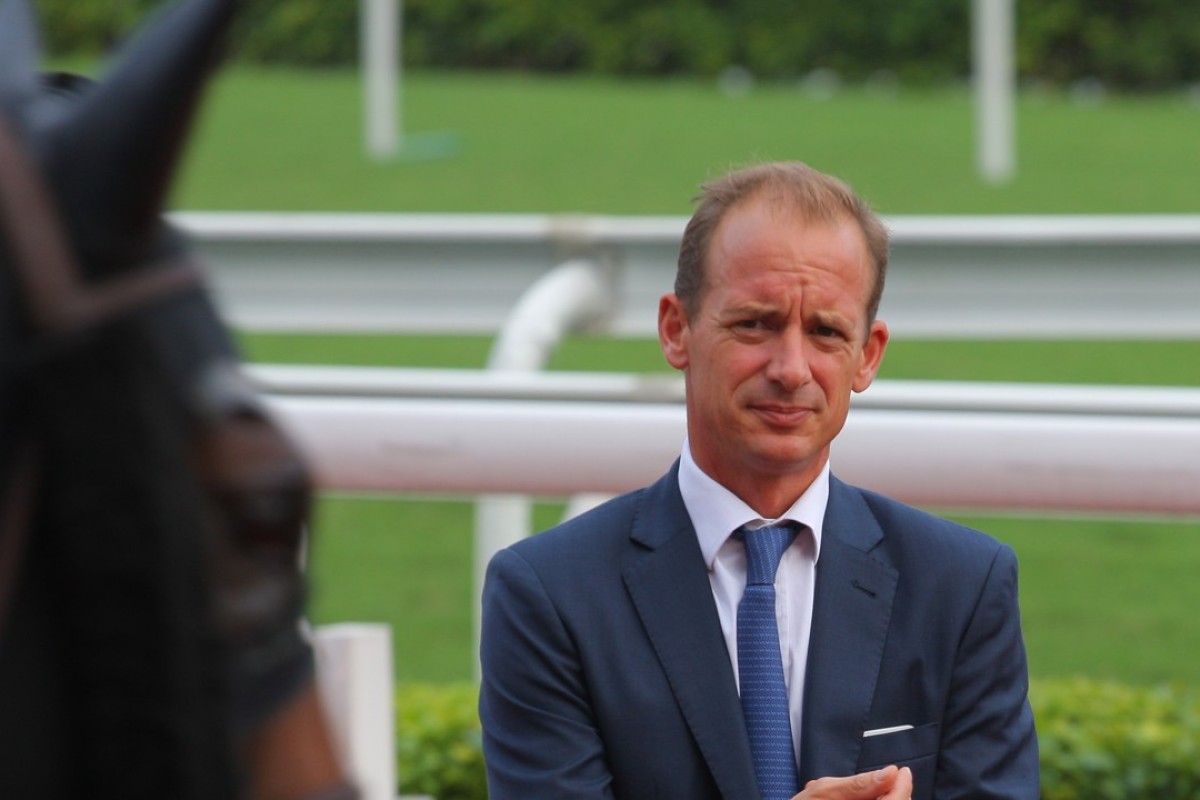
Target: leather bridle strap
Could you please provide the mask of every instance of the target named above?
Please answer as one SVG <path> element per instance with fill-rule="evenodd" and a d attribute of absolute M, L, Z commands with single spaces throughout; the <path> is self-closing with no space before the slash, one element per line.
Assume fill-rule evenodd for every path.
<path fill-rule="evenodd" d="M 0 223 L 19 281 L 23 285 L 29 316 L 35 330 L 51 334 L 69 333 L 104 322 L 161 297 L 197 287 L 202 283 L 201 271 L 189 262 L 166 268 L 141 269 L 102 284 L 91 286 L 84 284 L 66 234 L 47 189 L 7 124 L 0 117 Z"/>

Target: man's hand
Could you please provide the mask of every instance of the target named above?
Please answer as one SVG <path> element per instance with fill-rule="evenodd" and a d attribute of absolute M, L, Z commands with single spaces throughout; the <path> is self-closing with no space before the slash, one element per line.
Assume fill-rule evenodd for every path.
<path fill-rule="evenodd" d="M 803 791 L 795 796 L 792 800 L 910 800 L 913 788 L 912 775 L 908 767 L 900 768 L 890 766 L 875 771 L 842 778 L 826 777 L 809 782 Z"/>

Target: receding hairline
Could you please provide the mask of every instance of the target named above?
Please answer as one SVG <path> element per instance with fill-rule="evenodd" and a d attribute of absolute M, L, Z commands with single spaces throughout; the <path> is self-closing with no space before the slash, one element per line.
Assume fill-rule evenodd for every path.
<path fill-rule="evenodd" d="M 696 310 L 707 285 L 707 269 L 716 232 L 733 211 L 762 198 L 808 222 L 816 224 L 838 224 L 848 222 L 859 231 L 868 263 L 870 286 L 867 299 L 868 322 L 874 322 L 882 296 L 888 260 L 889 236 L 885 225 L 869 204 L 841 179 L 795 161 L 762 163 L 735 170 L 701 185 L 701 193 L 693 199 L 697 207 L 685 230 L 681 248 L 675 289 L 689 314 Z"/>

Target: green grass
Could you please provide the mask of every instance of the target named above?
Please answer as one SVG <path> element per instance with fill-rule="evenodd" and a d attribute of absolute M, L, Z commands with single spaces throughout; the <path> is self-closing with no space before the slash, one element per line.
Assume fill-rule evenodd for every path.
<path fill-rule="evenodd" d="M 853 88 L 830 100 L 816 100 L 789 86 L 767 86 L 742 99 L 722 97 L 710 84 L 684 81 L 639 82 L 513 75 L 409 74 L 404 85 L 404 129 L 417 136 L 449 132 L 459 148 L 449 159 L 373 162 L 362 155 L 359 86 L 353 73 L 298 73 L 241 69 L 222 76 L 207 108 L 174 205 L 189 209 L 684 214 L 698 182 L 730 165 L 761 158 L 799 158 L 847 178 L 885 214 L 972 213 L 1197 213 L 1200 208 L 1194 165 L 1200 156 L 1200 106 L 1177 97 L 1117 98 L 1089 107 L 1055 94 L 1025 95 L 1019 103 L 1018 175 L 1004 187 L 987 186 L 974 173 L 971 101 L 964 89 L 906 90 L 894 95 Z M 1200 684 L 1200 584 L 1190 574 L 1200 561 L 1200 523 L 963 516 L 1013 545 L 1021 559 L 1023 616 L 1033 672 L 1038 678 L 1077 674 L 1142 682 L 1169 680 Z M 392 624 L 399 680 L 467 680 L 473 673 L 471 506 L 464 498 L 356 498 L 324 496 L 319 500 L 313 566 L 315 620 L 382 620 Z M 954 342 L 894 340 L 880 377 L 1194 386 L 1200 383 L 1200 342 Z M 484 336 L 254 336 L 241 337 L 249 359 L 267 362 L 483 367 L 491 342 Z M 553 369 L 666 370 L 655 342 L 576 338 L 567 341 L 551 360 Z M 537 506 L 537 527 L 549 526 L 560 512 L 552 497 Z"/>
<path fill-rule="evenodd" d="M 800 159 L 848 179 L 885 214 L 972 213 L 1103 213 L 1194 212 L 1200 210 L 1194 165 L 1200 157 L 1200 103 L 1177 96 L 1112 98 L 1099 105 L 1082 105 L 1054 93 L 1023 96 L 1018 105 L 1018 174 L 1011 183 L 997 188 L 980 181 L 974 169 L 974 112 L 970 94 L 963 88 L 907 89 L 893 94 L 854 87 L 823 101 L 791 85 L 767 85 L 742 98 L 723 97 L 711 83 L 692 81 L 625 81 L 504 74 L 470 75 L 410 72 L 403 82 L 402 129 L 416 141 L 448 133 L 458 145 L 449 159 L 373 161 L 363 155 L 360 88 L 355 72 L 292 72 L 241 68 L 223 73 L 210 98 L 174 204 L 187 209 L 498 212 L 686 213 L 699 181 L 730 166 L 758 159 Z"/>
<path fill-rule="evenodd" d="M 990 380 L 1022 382 L 1200 387 L 1200 341 L 939 341 L 893 340 L 889 345 L 880 374 L 881 378 L 937 380 Z"/>
<path fill-rule="evenodd" d="M 1013 546 L 1020 560 L 1022 620 L 1033 676 L 1044 678 L 1077 675 L 1147 684 L 1166 681 L 1200 685 L 1200 625 L 1194 610 L 1200 606 L 1200 581 L 1194 580 L 1195 565 L 1200 557 L 1200 523 L 1194 521 L 1153 523 L 1090 519 L 1086 520 L 959 516 L 960 520 L 987 531 Z"/>
<path fill-rule="evenodd" d="M 915 340 L 896 339 L 889 343 L 880 379 L 977 380 L 1179 386 L 1200 386 L 1200 341 L 1187 340 L 989 341 Z M 312 334 L 255 334 L 241 337 L 242 350 L 250 360 L 264 362 L 377 366 L 483 368 L 492 342 L 485 336 L 367 336 Z M 572 336 L 553 353 L 548 368 L 629 372 L 670 371 L 655 341 Z"/>
<path fill-rule="evenodd" d="M 387 622 L 392 629 L 395 674 L 401 680 L 441 681 L 469 679 L 473 674 L 472 573 L 472 507 L 459 500 L 324 497 L 318 504 L 312 559 L 313 619 L 319 623 L 338 621 Z"/>

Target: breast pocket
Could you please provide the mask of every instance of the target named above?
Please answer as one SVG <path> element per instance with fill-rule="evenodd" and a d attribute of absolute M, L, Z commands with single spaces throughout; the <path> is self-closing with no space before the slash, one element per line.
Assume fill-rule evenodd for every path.
<path fill-rule="evenodd" d="M 940 736 L 940 723 L 931 723 L 905 730 L 864 738 L 861 745 L 858 771 L 867 771 L 890 765 L 909 767 L 913 771 L 914 784 L 913 799 L 932 797 L 933 779 Z"/>

